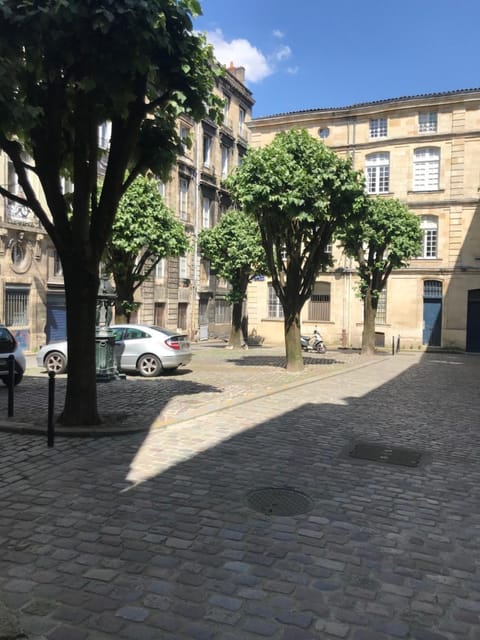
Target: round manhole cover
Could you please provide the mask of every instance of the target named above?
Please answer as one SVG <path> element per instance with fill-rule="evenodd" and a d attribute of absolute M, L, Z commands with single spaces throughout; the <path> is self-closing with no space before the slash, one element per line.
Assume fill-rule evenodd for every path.
<path fill-rule="evenodd" d="M 308 512 L 313 506 L 312 500 L 305 494 L 297 490 L 289 488 L 278 488 L 269 487 L 253 490 L 248 493 L 246 498 L 249 506 L 253 509 L 266 515 L 291 516 Z"/>

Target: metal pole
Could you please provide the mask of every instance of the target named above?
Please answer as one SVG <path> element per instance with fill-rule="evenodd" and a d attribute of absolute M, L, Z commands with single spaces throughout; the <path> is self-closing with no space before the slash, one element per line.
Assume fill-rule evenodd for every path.
<path fill-rule="evenodd" d="M 47 435 L 47 441 L 48 447 L 53 447 L 55 434 L 54 429 L 54 420 L 53 422 L 54 414 L 55 386 L 55 372 L 48 372 L 49 379 L 48 390 L 48 412 Z"/>
<path fill-rule="evenodd" d="M 396 348 L 397 354 L 400 350 L 400 335 L 398 335 L 397 340 L 397 346 Z"/>
<path fill-rule="evenodd" d="M 15 358 L 12 354 L 7 357 L 8 363 L 8 417 L 13 417 L 14 413 L 14 387 L 15 365 Z"/>
<path fill-rule="evenodd" d="M 396 337 L 392 336 L 392 355 L 395 355 L 395 338 Z"/>

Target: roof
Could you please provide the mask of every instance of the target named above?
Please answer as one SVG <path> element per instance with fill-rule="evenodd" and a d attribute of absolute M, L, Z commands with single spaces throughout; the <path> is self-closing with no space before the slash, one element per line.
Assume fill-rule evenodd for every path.
<path fill-rule="evenodd" d="M 278 113 L 251 119 L 254 121 L 259 121 L 266 119 L 291 115 L 303 114 L 319 112 L 340 111 L 346 111 L 359 108 L 377 105 L 415 100 L 426 98 L 433 98 L 453 96 L 465 93 L 480 93 L 480 88 L 473 88 L 469 89 L 461 89 L 444 92 L 430 93 L 384 99 L 375 101 L 356 103 L 347 106 L 337 107 L 325 107 Z"/>

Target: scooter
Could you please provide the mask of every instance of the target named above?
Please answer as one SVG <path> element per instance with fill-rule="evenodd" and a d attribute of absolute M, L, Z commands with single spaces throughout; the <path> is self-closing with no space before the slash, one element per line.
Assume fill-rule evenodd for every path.
<path fill-rule="evenodd" d="M 303 351 L 314 351 L 318 353 L 327 353 L 327 348 L 320 333 L 315 328 L 312 336 L 306 336 L 302 335 L 300 339 L 301 341 L 301 347 Z"/>

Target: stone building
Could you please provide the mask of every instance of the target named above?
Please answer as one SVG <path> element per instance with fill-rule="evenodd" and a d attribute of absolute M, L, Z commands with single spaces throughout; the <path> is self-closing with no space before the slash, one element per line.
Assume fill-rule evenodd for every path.
<path fill-rule="evenodd" d="M 186 144 L 168 183 L 159 185 L 166 204 L 173 209 L 184 224 L 190 238 L 191 250 L 185 257 L 163 260 L 158 264 L 153 277 L 146 281 L 138 292 L 138 300 L 142 302 L 137 314 L 137 321 L 184 331 L 194 339 L 205 339 L 212 336 L 224 336 L 228 334 L 231 321 L 231 306 L 224 301 L 228 288 L 227 283 L 210 273 L 208 261 L 201 258 L 198 246 L 198 235 L 202 229 L 213 227 L 230 204 L 228 193 L 222 185 L 222 181 L 240 163 L 249 142 L 249 124 L 253 103 L 252 93 L 244 85 L 244 69 L 230 65 L 218 82 L 217 92 L 225 100 L 223 124 L 219 126 L 207 119 L 198 124 L 185 117 L 180 118 L 178 123 L 180 138 L 190 139 L 190 145 Z"/>
<path fill-rule="evenodd" d="M 249 138 L 248 123 L 251 119 L 252 94 L 244 85 L 244 69 L 231 66 L 219 80 L 217 91 L 225 99 L 224 122 L 220 127 L 207 119 L 198 124 L 185 117 L 178 118 L 179 135 L 190 140 L 166 184 L 158 184 L 166 201 L 183 223 L 191 242 L 191 251 L 186 257 L 160 261 L 152 277 L 139 289 L 138 298 L 141 303 L 136 319 L 143 323 L 153 323 L 173 329 L 180 329 L 195 338 L 227 334 L 230 324 L 230 306 L 225 303 L 227 284 L 210 274 L 208 263 L 200 258 L 198 247 L 198 235 L 201 229 L 214 225 L 225 208 L 229 205 L 228 194 L 222 186 L 222 181 L 239 162 L 246 151 Z M 27 351 L 36 351 L 41 344 L 66 338 L 66 311 L 62 268 L 53 245 L 31 210 L 3 197 L 0 201 L 0 322 L 7 324 Z M 0 154 L 0 182 L 12 193 L 18 193 L 17 179 L 12 165 L 5 154 Z M 99 147 L 108 150 L 110 125 L 106 123 L 99 129 Z M 41 190 L 37 184 L 40 199 Z"/>
<path fill-rule="evenodd" d="M 400 336 L 402 347 L 416 349 L 440 347 L 480 352 L 480 88 L 385 100 L 338 108 L 329 108 L 287 113 L 254 119 L 251 124 L 252 146 L 263 146 L 271 142 L 276 133 L 293 128 L 306 129 L 342 156 L 351 156 L 355 168 L 365 171 L 367 192 L 383 197 L 397 197 L 420 217 L 423 231 L 422 254 L 411 260 L 408 268 L 393 273 L 380 299 L 376 325 L 377 344 L 388 346 Z M 318 278 L 311 298 L 302 312 L 302 331 L 309 334 L 316 325 L 327 343 L 355 347 L 361 344 L 363 314 L 354 263 L 345 257 L 337 246 L 333 248 L 334 267 Z M 251 283 L 248 294 L 249 328 L 273 343 L 283 341 L 282 309 L 270 284 L 266 281 Z"/>

